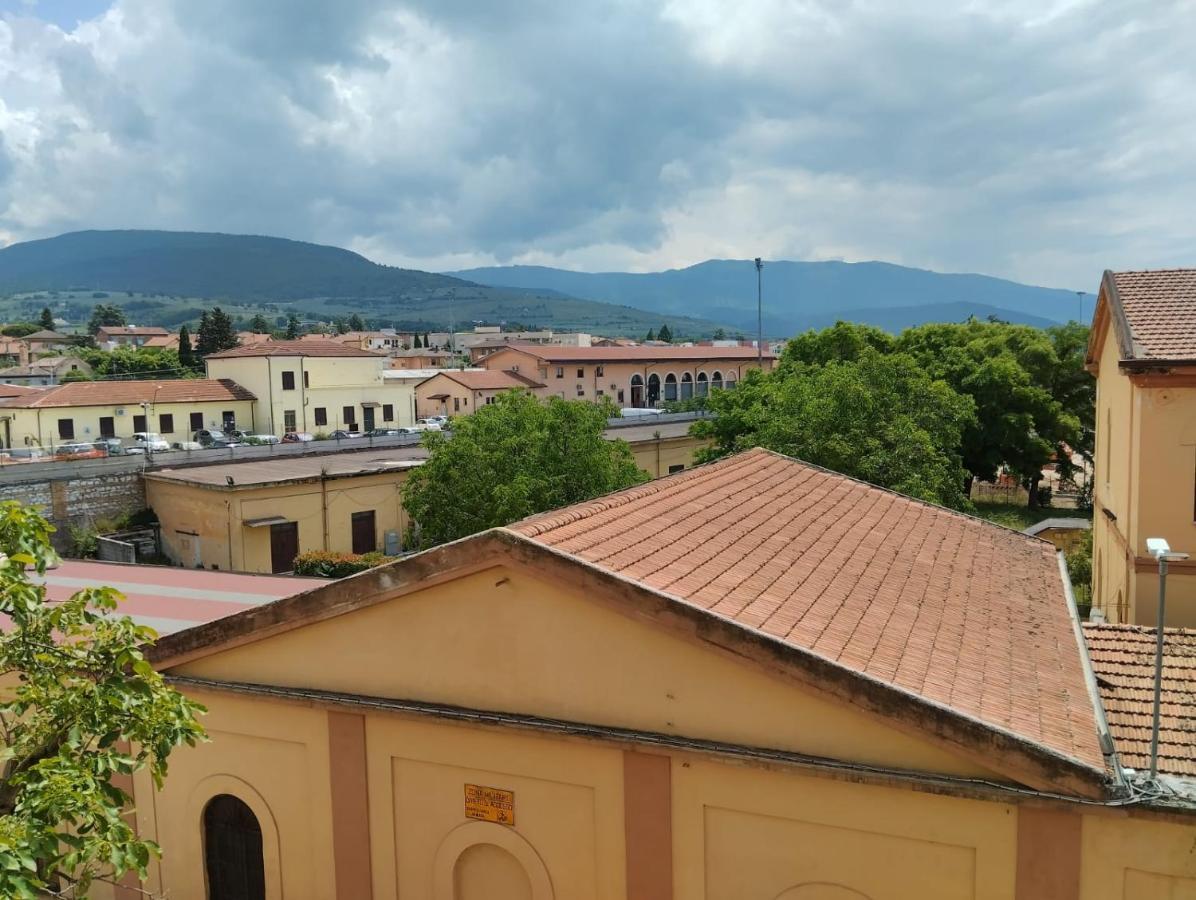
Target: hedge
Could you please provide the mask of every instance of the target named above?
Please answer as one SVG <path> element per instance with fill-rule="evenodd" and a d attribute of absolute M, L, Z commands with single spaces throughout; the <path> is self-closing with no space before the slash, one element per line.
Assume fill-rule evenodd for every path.
<path fill-rule="evenodd" d="M 299 555 L 294 562 L 293 572 L 297 575 L 333 578 L 342 578 L 377 566 L 396 559 L 377 551 L 364 554 L 324 551 L 311 551 Z"/>

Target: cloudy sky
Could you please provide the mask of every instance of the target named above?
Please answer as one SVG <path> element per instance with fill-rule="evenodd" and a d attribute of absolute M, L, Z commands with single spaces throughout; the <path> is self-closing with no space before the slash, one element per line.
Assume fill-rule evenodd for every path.
<path fill-rule="evenodd" d="M 979 271 L 1033 283 L 1093 290 L 1103 268 L 1196 265 L 1196 1 L 740 0 L 414 0 L 0 0 L 0 244 L 77 229 L 150 227 L 272 234 L 347 246 L 382 262 L 440 269 L 515 261 L 591 269 L 655 270 L 717 257 L 883 260 L 947 271 Z"/>

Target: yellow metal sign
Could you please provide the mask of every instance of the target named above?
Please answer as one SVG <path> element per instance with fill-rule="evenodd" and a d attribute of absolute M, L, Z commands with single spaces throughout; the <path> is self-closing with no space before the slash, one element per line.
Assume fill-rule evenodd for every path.
<path fill-rule="evenodd" d="M 514 795 L 512 791 L 472 784 L 464 784 L 465 801 L 464 806 L 465 817 L 507 825 L 515 825 Z"/>

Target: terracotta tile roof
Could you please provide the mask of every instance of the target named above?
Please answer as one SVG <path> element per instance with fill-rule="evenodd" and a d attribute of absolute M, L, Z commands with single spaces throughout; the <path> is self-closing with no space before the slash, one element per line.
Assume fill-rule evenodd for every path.
<path fill-rule="evenodd" d="M 169 334 L 168 330 L 162 327 L 154 326 L 103 326 L 98 329 L 98 333 L 102 333 L 112 336 L 159 336 Z"/>
<path fill-rule="evenodd" d="M 1055 549 L 1045 542 L 763 450 L 757 449 L 597 500 L 523 520 L 510 527 L 529 538 L 914 695 L 943 706 L 1096 769 L 1104 769 L 1094 713 Z"/>
<path fill-rule="evenodd" d="M 25 396 L 32 394 L 39 394 L 45 390 L 45 387 L 24 386 L 8 384 L 0 384 L 0 399 Z"/>
<path fill-rule="evenodd" d="M 1123 765 L 1138 770 L 1148 770 L 1153 713 L 1154 663 L 1157 636 L 1153 628 L 1131 625 L 1085 624 L 1083 630 L 1112 735 Z M 1159 772 L 1183 776 L 1196 776 L 1196 631 L 1168 627 L 1164 632 L 1164 658 L 1159 755 Z"/>
<path fill-rule="evenodd" d="M 1196 269 L 1153 270 L 1110 273 L 1113 289 L 1108 300 L 1123 313 L 1125 326 L 1129 328 L 1128 342 L 1123 341 L 1123 348 L 1128 344 L 1129 354 L 1124 358 L 1150 360 L 1196 361 Z"/>
<path fill-rule="evenodd" d="M 40 330 L 25 336 L 24 340 L 29 341 L 47 341 L 54 340 L 63 341 L 67 340 L 67 336 L 58 332 L 51 330 Z"/>
<path fill-rule="evenodd" d="M 289 357 L 380 357 L 385 355 L 347 344 L 337 340 L 306 340 L 301 339 L 292 341 L 282 340 L 271 340 L 242 345 L 231 349 L 208 355 L 205 359 L 217 359 L 247 357 L 282 356 Z"/>
<path fill-rule="evenodd" d="M 527 354 L 552 364 L 575 362 L 644 362 L 676 360 L 680 361 L 701 360 L 754 361 L 757 357 L 757 349 L 749 347 L 712 347 L 694 346 L 574 347 L 568 346 L 519 344 L 504 348 Z M 766 349 L 762 355 L 769 360 L 775 359 L 775 354 Z M 494 355 L 501 353 L 501 348 Z"/>
<path fill-rule="evenodd" d="M 446 371 L 439 374 L 471 390 L 505 390 L 517 388 L 542 388 L 544 384 L 514 372 L 499 370 L 473 370 L 469 371 Z"/>
<path fill-rule="evenodd" d="M 34 408 L 88 406 L 114 406 L 144 402 L 159 403 L 255 400 L 255 395 L 230 379 L 181 379 L 156 381 L 144 380 L 87 382 L 74 382 L 44 389 L 35 396 L 22 396 L 3 401 L 2 405 L 7 408 Z"/>

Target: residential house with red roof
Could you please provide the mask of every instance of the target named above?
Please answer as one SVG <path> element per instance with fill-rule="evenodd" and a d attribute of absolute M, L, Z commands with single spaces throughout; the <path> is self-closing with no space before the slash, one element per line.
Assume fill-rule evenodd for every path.
<path fill-rule="evenodd" d="M 516 372 L 501 370 L 471 369 L 467 370 L 445 370 L 417 384 L 415 389 L 417 410 L 419 417 L 468 414 L 483 406 L 491 404 L 500 393 L 515 389 L 528 391 L 542 397 L 545 387 L 543 383 Z"/>
<path fill-rule="evenodd" d="M 1087 366 L 1097 382 L 1093 541 L 1093 606 L 1108 622 L 1153 625 L 1157 617 L 1158 565 L 1145 549 L 1147 538 L 1165 538 L 1175 550 L 1196 554 L 1196 268 L 1158 271 L 1104 272 L 1087 351 Z M 1171 563 L 1168 584 L 1167 625 L 1196 625 L 1196 561 Z"/>

